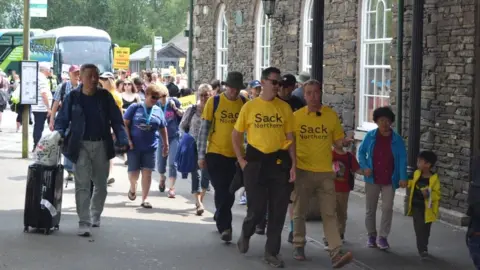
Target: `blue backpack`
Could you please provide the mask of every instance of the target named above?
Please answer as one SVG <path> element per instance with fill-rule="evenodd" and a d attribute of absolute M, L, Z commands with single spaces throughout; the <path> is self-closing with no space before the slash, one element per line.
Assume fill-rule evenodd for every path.
<path fill-rule="evenodd" d="M 189 133 L 185 133 L 182 137 L 179 143 L 178 149 L 175 157 L 175 161 L 177 165 L 177 170 L 182 174 L 182 178 L 185 179 L 189 176 L 187 174 L 197 170 L 197 149 L 195 140 Z"/>

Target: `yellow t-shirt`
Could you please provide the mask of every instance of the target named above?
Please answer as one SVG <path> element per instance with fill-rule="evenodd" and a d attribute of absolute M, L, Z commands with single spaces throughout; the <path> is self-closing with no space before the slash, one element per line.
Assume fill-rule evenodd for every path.
<path fill-rule="evenodd" d="M 217 109 L 215 112 L 215 116 L 213 116 L 214 104 L 214 97 L 209 98 L 205 106 L 202 114 L 202 118 L 212 122 L 212 127 L 209 135 L 207 149 L 207 153 L 216 153 L 228 157 L 236 157 L 233 147 L 232 140 L 232 132 L 240 111 L 244 104 L 241 98 L 239 98 L 235 101 L 231 101 L 223 94 L 221 94 Z"/>
<path fill-rule="evenodd" d="M 122 113 L 123 113 L 123 108 L 122 110 L 123 104 L 123 103 L 121 95 L 115 90 L 109 90 L 109 91 L 112 95 L 114 99 L 116 104 L 119 108 Z"/>
<path fill-rule="evenodd" d="M 313 112 L 309 113 L 307 107 L 302 108 L 294 113 L 295 123 L 296 146 L 297 168 L 304 170 L 315 172 L 332 172 L 332 144 L 336 141 L 344 138 L 344 132 L 338 116 L 334 110 L 323 105 L 320 111 L 322 115 L 318 116 Z"/>
<path fill-rule="evenodd" d="M 235 129 L 239 132 L 247 132 L 247 140 L 249 144 L 265 154 L 272 153 L 284 148 L 287 140 L 286 133 L 294 132 L 294 125 L 292 109 L 287 103 L 277 98 L 271 101 L 266 101 L 258 97 L 245 104 L 235 125 Z"/>

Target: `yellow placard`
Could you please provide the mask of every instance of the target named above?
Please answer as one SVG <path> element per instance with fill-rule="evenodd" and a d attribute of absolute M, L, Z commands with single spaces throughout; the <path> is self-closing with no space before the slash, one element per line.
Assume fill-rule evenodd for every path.
<path fill-rule="evenodd" d="M 196 95 L 194 94 L 184 97 L 182 97 L 178 99 L 181 103 L 181 107 L 184 109 L 192 105 L 196 104 Z"/>
<path fill-rule="evenodd" d="M 179 61 L 179 67 L 184 68 L 185 66 L 186 59 L 184 58 L 180 58 Z"/>
<path fill-rule="evenodd" d="M 130 48 L 124 47 L 117 47 L 115 48 L 114 49 L 114 60 L 113 67 L 116 69 L 128 69 L 129 67 Z"/>

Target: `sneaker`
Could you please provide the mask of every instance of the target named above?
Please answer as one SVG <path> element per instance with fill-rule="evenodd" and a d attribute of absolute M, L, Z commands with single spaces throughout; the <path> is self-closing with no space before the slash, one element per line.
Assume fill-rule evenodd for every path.
<path fill-rule="evenodd" d="M 237 245 L 237 246 L 240 252 L 240 253 L 244 254 L 248 252 L 249 248 L 249 243 L 250 239 L 246 237 L 243 236 L 243 232 L 238 240 Z"/>
<path fill-rule="evenodd" d="M 283 268 L 285 267 L 285 263 L 284 262 L 280 257 L 279 255 L 276 256 L 268 254 L 265 254 L 264 259 L 264 261 L 272 267 L 277 268 Z"/>
<path fill-rule="evenodd" d="M 239 202 L 239 205 L 246 205 L 247 203 L 247 199 L 245 195 L 242 195 Z"/>
<path fill-rule="evenodd" d="M 329 250 L 329 244 L 326 238 L 324 236 L 323 240 L 324 250 Z"/>
<path fill-rule="evenodd" d="M 83 224 L 79 225 L 78 234 L 77 232 L 78 236 L 85 237 L 90 237 L 91 235 L 90 227 L 88 225 Z"/>
<path fill-rule="evenodd" d="M 261 226 L 257 226 L 255 230 L 255 234 L 261 235 L 265 235 L 266 230 L 265 228 Z"/>
<path fill-rule="evenodd" d="M 288 237 L 288 241 L 289 243 L 293 243 L 293 231 L 290 231 Z"/>
<path fill-rule="evenodd" d="M 372 248 L 376 248 L 377 246 L 376 240 L 376 236 L 369 236 L 368 239 L 367 243 L 367 247 Z"/>
<path fill-rule="evenodd" d="M 377 244 L 378 248 L 382 250 L 386 250 L 390 248 L 389 244 L 386 238 L 384 237 L 379 237 L 377 241 Z"/>
<path fill-rule="evenodd" d="M 295 247 L 293 252 L 293 256 L 295 260 L 302 261 L 306 260 L 305 254 L 304 247 Z"/>
<path fill-rule="evenodd" d="M 428 251 L 422 251 L 424 252 L 420 252 L 419 254 L 422 259 L 424 259 L 429 257 L 429 255 Z"/>
<path fill-rule="evenodd" d="M 173 198 L 171 199 L 175 198 L 176 195 L 174 189 L 170 189 L 168 192 L 168 198 Z"/>
<path fill-rule="evenodd" d="M 107 181 L 107 185 L 111 185 L 111 184 L 115 183 L 115 179 L 113 178 L 109 178 Z"/>
<path fill-rule="evenodd" d="M 230 229 L 228 229 L 224 231 L 221 234 L 221 240 L 226 241 L 224 242 L 228 242 L 227 243 L 232 241 L 232 230 Z"/>
<path fill-rule="evenodd" d="M 96 218 L 92 217 L 92 227 L 97 228 L 101 227 L 100 226 L 100 218 Z"/>
<path fill-rule="evenodd" d="M 331 254 L 331 260 L 333 268 L 340 268 L 350 263 L 353 259 L 352 253 L 350 252 L 344 252 L 344 251 L 340 249 L 336 252 L 335 252 L 333 256 Z"/>

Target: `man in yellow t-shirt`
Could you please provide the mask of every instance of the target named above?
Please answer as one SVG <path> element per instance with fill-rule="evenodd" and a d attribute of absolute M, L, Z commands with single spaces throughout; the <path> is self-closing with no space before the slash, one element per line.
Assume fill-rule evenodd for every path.
<path fill-rule="evenodd" d="M 293 187 L 292 183 L 295 179 L 296 168 L 293 113 L 289 105 L 277 97 L 280 84 L 280 70 L 273 67 L 262 70 L 261 83 L 263 88 L 260 96 L 248 102 L 241 111 L 232 134 L 232 138 L 237 159 L 243 171 L 245 188 L 248 198 L 247 202 L 248 208 L 246 217 L 243 223 L 242 232 L 238 242 L 238 247 L 241 253 L 247 253 L 249 246 L 249 240 L 254 233 L 256 227 L 263 219 L 268 205 L 269 218 L 264 258 L 267 263 L 274 267 L 283 267 L 284 263 L 278 256 L 281 244 L 281 237 L 291 192 Z M 242 151 L 245 131 L 247 135 L 247 148 L 245 157 Z"/>
<path fill-rule="evenodd" d="M 293 234 L 294 258 L 298 260 L 305 260 L 304 246 L 306 242 L 305 235 L 305 218 L 309 208 L 309 201 L 313 192 L 317 193 L 321 210 L 324 233 L 329 245 L 330 255 L 334 269 L 349 263 L 352 259 L 352 254 L 341 250 L 341 240 L 337 225 L 335 208 L 336 209 L 335 174 L 332 168 L 332 144 L 342 148 L 344 143 L 344 131 L 336 112 L 330 108 L 322 105 L 322 84 L 314 79 L 304 83 L 304 94 L 307 105 L 294 113 L 295 123 L 297 180 L 295 184 L 295 191 L 292 197 L 294 211 L 293 218 L 294 230 Z"/>
<path fill-rule="evenodd" d="M 231 136 L 234 125 L 237 120 L 240 111 L 247 99 L 239 96 L 240 90 L 244 87 L 243 82 L 243 75 L 239 72 L 228 73 L 226 82 L 223 82 L 227 89 L 224 93 L 210 98 L 205 105 L 202 115 L 202 121 L 199 133 L 198 144 L 198 163 L 200 168 L 207 168 L 213 186 L 215 190 L 215 204 L 216 208 L 215 219 L 217 228 L 221 235 L 221 239 L 226 242 L 232 241 L 232 214 L 231 210 L 236 196 L 230 192 L 229 188 L 236 172 L 236 163 L 235 152 L 233 148 Z"/>

